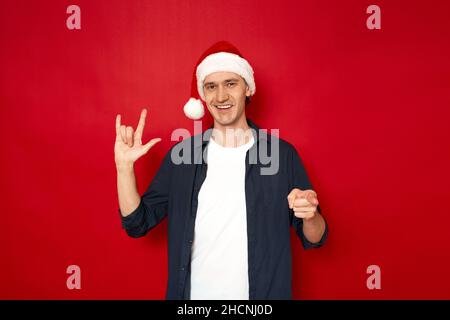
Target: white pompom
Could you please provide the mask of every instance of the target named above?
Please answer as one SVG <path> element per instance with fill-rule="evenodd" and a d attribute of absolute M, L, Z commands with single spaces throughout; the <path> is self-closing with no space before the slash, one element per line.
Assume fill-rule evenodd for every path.
<path fill-rule="evenodd" d="M 199 99 L 191 98 L 190 98 L 186 104 L 185 104 L 183 109 L 186 116 L 191 119 L 196 120 L 200 119 L 204 116 L 205 110 L 204 112 L 204 107 L 202 103 Z"/>

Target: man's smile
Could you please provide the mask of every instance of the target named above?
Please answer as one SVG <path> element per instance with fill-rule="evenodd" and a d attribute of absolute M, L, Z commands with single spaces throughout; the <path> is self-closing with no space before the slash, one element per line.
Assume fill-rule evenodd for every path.
<path fill-rule="evenodd" d="M 223 105 L 213 105 L 217 108 L 223 110 L 229 109 L 234 105 L 230 104 L 225 104 Z"/>

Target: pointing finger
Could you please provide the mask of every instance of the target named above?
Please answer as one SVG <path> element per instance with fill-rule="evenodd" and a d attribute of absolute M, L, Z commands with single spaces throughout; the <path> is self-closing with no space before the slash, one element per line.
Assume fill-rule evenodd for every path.
<path fill-rule="evenodd" d="M 315 191 L 310 189 L 306 190 L 305 190 L 302 195 L 301 198 L 303 198 L 309 201 L 312 205 L 316 205 L 318 204 L 317 195 Z"/>
<path fill-rule="evenodd" d="M 308 193 L 306 197 L 306 200 L 313 205 L 318 205 L 317 195 L 316 194 L 311 192 L 312 193 Z"/>

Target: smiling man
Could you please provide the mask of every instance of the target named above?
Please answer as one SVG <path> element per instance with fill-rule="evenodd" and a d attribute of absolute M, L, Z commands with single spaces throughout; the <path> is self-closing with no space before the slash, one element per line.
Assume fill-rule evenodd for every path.
<path fill-rule="evenodd" d="M 204 115 L 203 100 L 214 120 L 213 128 L 199 135 L 201 143 L 197 143 L 199 136 L 194 136 L 175 145 L 166 155 L 161 166 L 147 190 L 141 197 L 137 191 L 133 167 L 135 161 L 146 153 L 160 138 L 155 138 L 143 146 L 141 139 L 147 111 L 143 109 L 137 130 L 120 124 L 120 114 L 116 118 L 116 134 L 115 153 L 118 181 L 119 210 L 124 228 L 130 237 L 141 237 L 168 216 L 168 240 L 169 274 L 166 299 L 291 299 L 291 263 L 290 226 L 294 227 L 305 249 L 320 247 L 327 237 L 327 225 L 320 211 L 317 195 L 313 190 L 298 154 L 291 144 L 274 136 L 262 134 L 258 127 L 246 117 L 245 109 L 256 89 L 252 68 L 235 47 L 226 42 L 219 42 L 207 50 L 199 59 L 193 78 L 191 91 L 192 97 L 184 107 L 185 114 L 192 119 L 199 119 Z M 280 145 L 270 157 L 276 157 L 280 167 L 272 174 L 261 174 L 265 164 L 254 151 L 272 144 Z M 189 163 L 174 164 L 173 152 L 179 145 L 193 150 Z M 202 154 L 206 160 L 199 163 L 194 161 L 197 154 Z M 257 155 L 255 161 L 250 161 L 251 154 Z"/>
<path fill-rule="evenodd" d="M 251 139 L 248 129 L 250 129 L 245 114 L 245 108 L 247 99 L 250 95 L 250 89 L 246 84 L 244 79 L 232 72 L 214 72 L 205 78 L 205 83 L 203 87 L 205 100 L 209 111 L 214 119 L 213 139 L 226 147 L 236 147 L 244 141 L 244 138 Z"/>

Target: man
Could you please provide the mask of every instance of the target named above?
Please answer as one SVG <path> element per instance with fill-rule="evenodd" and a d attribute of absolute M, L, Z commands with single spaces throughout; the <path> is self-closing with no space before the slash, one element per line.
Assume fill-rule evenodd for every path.
<path fill-rule="evenodd" d="M 133 164 L 161 139 L 156 137 L 143 146 L 141 139 L 147 111 L 143 109 L 136 131 L 121 124 L 120 115 L 116 117 L 115 159 L 117 170 L 119 204 L 123 227 L 131 238 L 143 236 L 168 215 L 168 243 L 169 275 L 166 299 L 291 299 L 291 255 L 289 226 L 293 225 L 305 249 L 320 247 L 327 237 L 327 225 L 320 212 L 317 195 L 312 188 L 297 152 L 288 142 L 270 135 L 263 135 L 255 124 L 246 118 L 245 109 L 256 88 L 252 68 L 235 47 L 226 42 L 218 42 L 207 50 L 199 59 L 192 83 L 192 97 L 184 108 L 186 115 L 193 119 L 201 118 L 204 113 L 200 97 L 205 103 L 214 120 L 213 129 L 176 144 L 166 155 L 161 166 L 147 190 L 141 198 L 137 192 Z M 280 146 L 272 157 L 276 157 L 280 167 L 270 174 L 262 174 L 265 164 L 254 150 L 276 144 Z M 180 149 L 186 162 L 173 161 L 179 154 Z"/>

